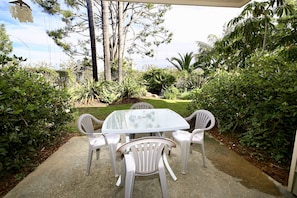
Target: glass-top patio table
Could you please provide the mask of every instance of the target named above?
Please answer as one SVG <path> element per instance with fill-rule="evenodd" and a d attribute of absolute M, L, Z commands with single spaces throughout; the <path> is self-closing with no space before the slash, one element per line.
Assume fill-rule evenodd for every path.
<path fill-rule="evenodd" d="M 177 113 L 169 109 L 163 108 L 157 108 L 153 109 L 141 109 L 117 110 L 112 112 L 105 120 L 102 127 L 102 133 L 108 134 L 113 133 L 128 134 L 147 133 L 162 133 L 162 136 L 164 136 L 164 132 L 169 132 L 180 129 L 189 129 L 190 127 L 187 121 L 181 116 Z M 171 168 L 168 163 L 167 158 L 164 152 L 163 158 L 165 165 L 173 180 L 177 179 Z M 128 136 L 126 134 L 126 142 L 129 141 Z"/>

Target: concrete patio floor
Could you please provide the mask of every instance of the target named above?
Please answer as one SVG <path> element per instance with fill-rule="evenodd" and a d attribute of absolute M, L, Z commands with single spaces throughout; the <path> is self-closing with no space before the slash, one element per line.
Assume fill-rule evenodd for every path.
<path fill-rule="evenodd" d="M 284 187 L 276 182 L 231 150 L 220 144 L 211 137 L 207 137 L 205 145 L 207 160 L 207 168 L 203 168 L 199 146 L 194 146 L 188 164 L 188 172 L 185 176 L 181 174 L 180 157 L 180 147 L 174 148 L 168 160 L 177 177 L 177 181 L 173 181 L 167 172 L 167 182 L 170 197 L 175 198 L 185 197 L 206 198 L 270 198 L 274 197 L 287 198 L 296 197 L 289 192 Z M 61 198 L 76 197 L 90 197 L 117 198 L 124 197 L 124 187 L 117 187 L 115 184 L 117 180 L 113 175 L 108 153 L 108 149 L 102 149 L 99 161 L 93 157 L 90 176 L 85 176 L 88 145 L 87 137 L 73 137 L 64 145 L 44 162 L 33 172 L 29 175 L 5 196 L 7 198 L 16 198 L 20 197 L 24 198 L 41 197 L 50 198 L 57 197 Z M 162 197 L 160 183 L 157 175 L 148 177 L 136 177 L 134 186 L 133 197 L 150 198 L 155 198 Z"/>

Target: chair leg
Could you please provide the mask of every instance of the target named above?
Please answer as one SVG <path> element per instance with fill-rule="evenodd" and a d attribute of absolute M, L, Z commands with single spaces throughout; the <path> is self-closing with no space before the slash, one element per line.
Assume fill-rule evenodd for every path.
<path fill-rule="evenodd" d="M 136 168 L 134 163 L 134 159 L 133 159 L 132 155 L 128 154 L 126 155 L 125 156 L 124 162 L 125 164 L 125 183 L 125 198 L 131 198 L 133 193 L 133 189 L 135 177 L 135 168 Z M 123 165 L 122 163 L 122 167 L 123 169 Z"/>
<path fill-rule="evenodd" d="M 161 168 L 159 165 L 159 175 L 161 186 L 161 187 L 163 198 L 167 198 L 169 197 L 167 185 L 166 176 L 164 165 L 163 164 Z"/>
<path fill-rule="evenodd" d="M 96 159 L 98 160 L 100 156 L 100 149 L 96 149 Z"/>
<path fill-rule="evenodd" d="M 135 134 L 129 134 L 129 138 L 131 139 L 135 139 Z"/>
<path fill-rule="evenodd" d="M 181 158 L 182 170 L 182 174 L 186 174 L 187 170 L 187 164 L 189 155 L 190 143 L 187 141 L 181 141 Z"/>
<path fill-rule="evenodd" d="M 206 167 L 206 160 L 205 153 L 204 144 L 199 145 L 201 146 L 201 151 L 203 163 L 203 167 Z"/>
<path fill-rule="evenodd" d="M 124 158 L 122 158 L 121 163 L 121 174 L 120 178 L 121 176 L 121 181 L 120 185 L 122 186 L 125 182 L 126 174 L 126 163 Z"/>
<path fill-rule="evenodd" d="M 115 177 L 119 176 L 118 175 L 117 165 L 116 158 L 116 150 L 117 144 L 109 144 L 109 148 L 110 158 L 113 170 Z"/>
<path fill-rule="evenodd" d="M 133 189 L 135 177 L 135 173 L 133 172 L 128 171 L 127 173 L 126 171 L 125 186 L 125 198 L 131 198 L 133 193 Z"/>
<path fill-rule="evenodd" d="M 90 170 L 92 159 L 93 152 L 92 148 L 89 148 L 88 157 L 87 162 L 87 166 L 86 175 L 89 175 L 90 174 Z"/>

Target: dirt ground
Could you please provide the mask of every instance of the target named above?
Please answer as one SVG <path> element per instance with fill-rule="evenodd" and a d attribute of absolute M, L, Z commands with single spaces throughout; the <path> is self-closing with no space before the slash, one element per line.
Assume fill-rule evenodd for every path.
<path fill-rule="evenodd" d="M 207 132 L 209 133 L 218 141 L 219 141 L 230 149 L 234 151 L 252 164 L 257 167 L 262 171 L 284 186 L 287 186 L 288 184 L 289 171 L 290 165 L 285 165 L 277 164 L 271 160 L 269 159 L 265 159 L 259 160 L 255 154 L 256 150 L 242 146 L 239 142 L 237 137 L 235 135 L 229 134 L 220 134 L 217 129 Z"/>

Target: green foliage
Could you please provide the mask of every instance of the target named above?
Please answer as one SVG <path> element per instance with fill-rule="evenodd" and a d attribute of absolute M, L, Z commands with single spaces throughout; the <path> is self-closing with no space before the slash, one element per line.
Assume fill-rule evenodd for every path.
<path fill-rule="evenodd" d="M 109 81 L 101 81 L 97 82 L 93 81 L 86 81 L 82 84 L 76 84 L 76 86 L 71 87 L 70 90 L 72 97 L 73 101 L 76 102 L 84 104 L 90 104 L 96 102 L 108 103 L 109 104 L 113 102 L 118 98 L 120 97 L 121 88 L 117 82 Z"/>
<path fill-rule="evenodd" d="M 88 104 L 97 101 L 99 97 L 99 95 L 96 90 L 96 85 L 95 81 L 86 81 L 82 84 L 77 84 L 69 89 L 69 91 L 71 94 L 73 102 L 79 102 L 77 103 Z"/>
<path fill-rule="evenodd" d="M 42 147 L 57 141 L 63 132 L 63 129 L 68 122 L 72 120 L 71 106 L 68 100 L 69 96 L 64 90 L 59 90 L 52 86 L 41 76 L 27 71 L 23 69 L 19 69 L 16 62 L 11 61 L 7 64 L 2 64 L 0 70 L 0 144 L 0 167 L 2 167 L 1 173 L 18 170 L 27 165 L 27 164 Z"/>
<path fill-rule="evenodd" d="M 100 102 L 106 103 L 110 104 L 120 97 L 120 93 L 119 93 L 121 89 L 118 83 L 113 81 L 101 81 L 103 82 L 98 82 L 96 88 L 95 87 L 97 94 L 98 92 L 98 98 Z"/>
<path fill-rule="evenodd" d="M 170 87 L 166 88 L 165 92 L 164 93 L 164 98 L 167 99 L 172 99 L 172 100 L 177 98 L 177 96 L 179 92 L 177 88 L 172 85 Z"/>
<path fill-rule="evenodd" d="M 123 24 L 123 35 L 121 35 L 126 48 L 124 51 L 130 54 L 139 54 L 151 57 L 154 55 L 154 47 L 170 43 L 173 35 L 169 30 L 164 27 L 164 21 L 166 12 L 172 8 L 169 4 L 156 4 L 138 3 L 124 2 L 125 13 L 121 13 L 124 17 L 122 20 L 126 22 Z M 52 31 L 47 31 L 47 34 L 52 37 L 56 44 L 64 49 L 67 54 L 76 55 L 89 54 L 89 37 L 81 37 L 81 32 L 85 31 L 88 27 L 88 16 L 86 11 L 86 3 L 77 3 L 77 1 L 64 1 L 59 3 L 55 1 L 56 2 L 40 1 L 37 2 L 45 11 L 51 14 L 61 15 L 61 21 L 64 25 L 59 29 Z M 111 53 L 111 62 L 115 62 L 117 58 L 118 46 L 118 22 L 118 11 L 117 2 L 108 2 L 108 23 L 106 23 L 111 33 L 109 40 L 110 45 L 108 47 Z M 101 1 L 93 1 L 93 8 L 94 16 L 102 16 Z M 96 41 L 101 44 L 103 40 L 103 34 L 96 34 Z M 95 23 L 95 29 L 104 30 L 103 23 Z M 81 39 L 69 39 L 67 38 L 79 37 Z M 126 41 L 129 38 L 131 42 Z M 122 57 L 126 57 L 124 53 Z M 132 37 L 126 35 L 133 35 Z"/>
<path fill-rule="evenodd" d="M 133 76 L 129 77 L 126 77 L 120 85 L 118 82 L 112 81 L 101 81 L 97 82 L 93 81 L 87 81 L 80 85 L 78 84 L 70 89 L 72 94 L 73 101 L 84 104 L 90 104 L 95 102 L 99 102 L 106 103 L 110 104 L 120 99 L 127 98 L 136 97 L 140 97 L 145 95 L 146 91 L 145 87 L 142 82 L 140 82 Z"/>
<path fill-rule="evenodd" d="M 5 27 L 2 23 L 0 26 L 0 55 L 8 55 L 11 51 L 12 53 L 12 43 L 9 38 L 8 34 L 6 32 Z"/>
<path fill-rule="evenodd" d="M 279 162 L 288 163 L 293 143 L 297 120 L 296 112 L 297 104 L 297 83 L 296 79 L 297 73 L 297 69 L 295 64 L 288 63 L 282 60 L 278 53 L 269 53 L 262 56 L 255 55 L 248 63 L 247 67 L 236 72 L 217 71 L 201 90 L 195 93 L 195 98 L 191 106 L 192 110 L 199 108 L 204 108 L 213 112 L 216 117 L 221 132 L 236 132 L 241 134 L 240 141 L 244 144 L 254 147 L 263 152 L 269 157 L 273 158 Z"/>
<path fill-rule="evenodd" d="M 179 58 L 175 57 L 173 57 L 170 59 L 167 58 L 167 59 L 174 67 L 180 71 L 185 71 L 189 73 L 192 73 L 193 70 L 196 69 L 196 64 L 194 63 L 192 63 L 194 59 L 193 51 L 189 53 L 184 54 L 186 55 L 182 55 L 179 53 L 178 52 Z"/>
<path fill-rule="evenodd" d="M 189 91 L 198 87 L 199 88 L 201 87 L 204 81 L 203 73 L 204 74 L 203 70 L 199 69 L 193 70 L 191 74 L 187 72 L 184 71 L 176 73 L 175 75 L 177 79 L 175 85 L 181 92 L 185 91 Z"/>
<path fill-rule="evenodd" d="M 159 95 L 161 94 L 162 90 L 164 90 L 168 87 L 172 85 L 176 80 L 174 76 L 168 73 L 165 69 L 161 69 L 153 68 L 145 73 L 143 76 L 143 77 L 146 82 L 147 88 L 149 92 Z"/>
<path fill-rule="evenodd" d="M 146 94 L 146 90 L 143 82 L 137 80 L 134 76 L 129 76 L 131 77 L 126 77 L 123 81 L 121 85 L 121 92 L 120 97 L 121 99 L 125 98 L 140 97 L 145 95 Z"/>

